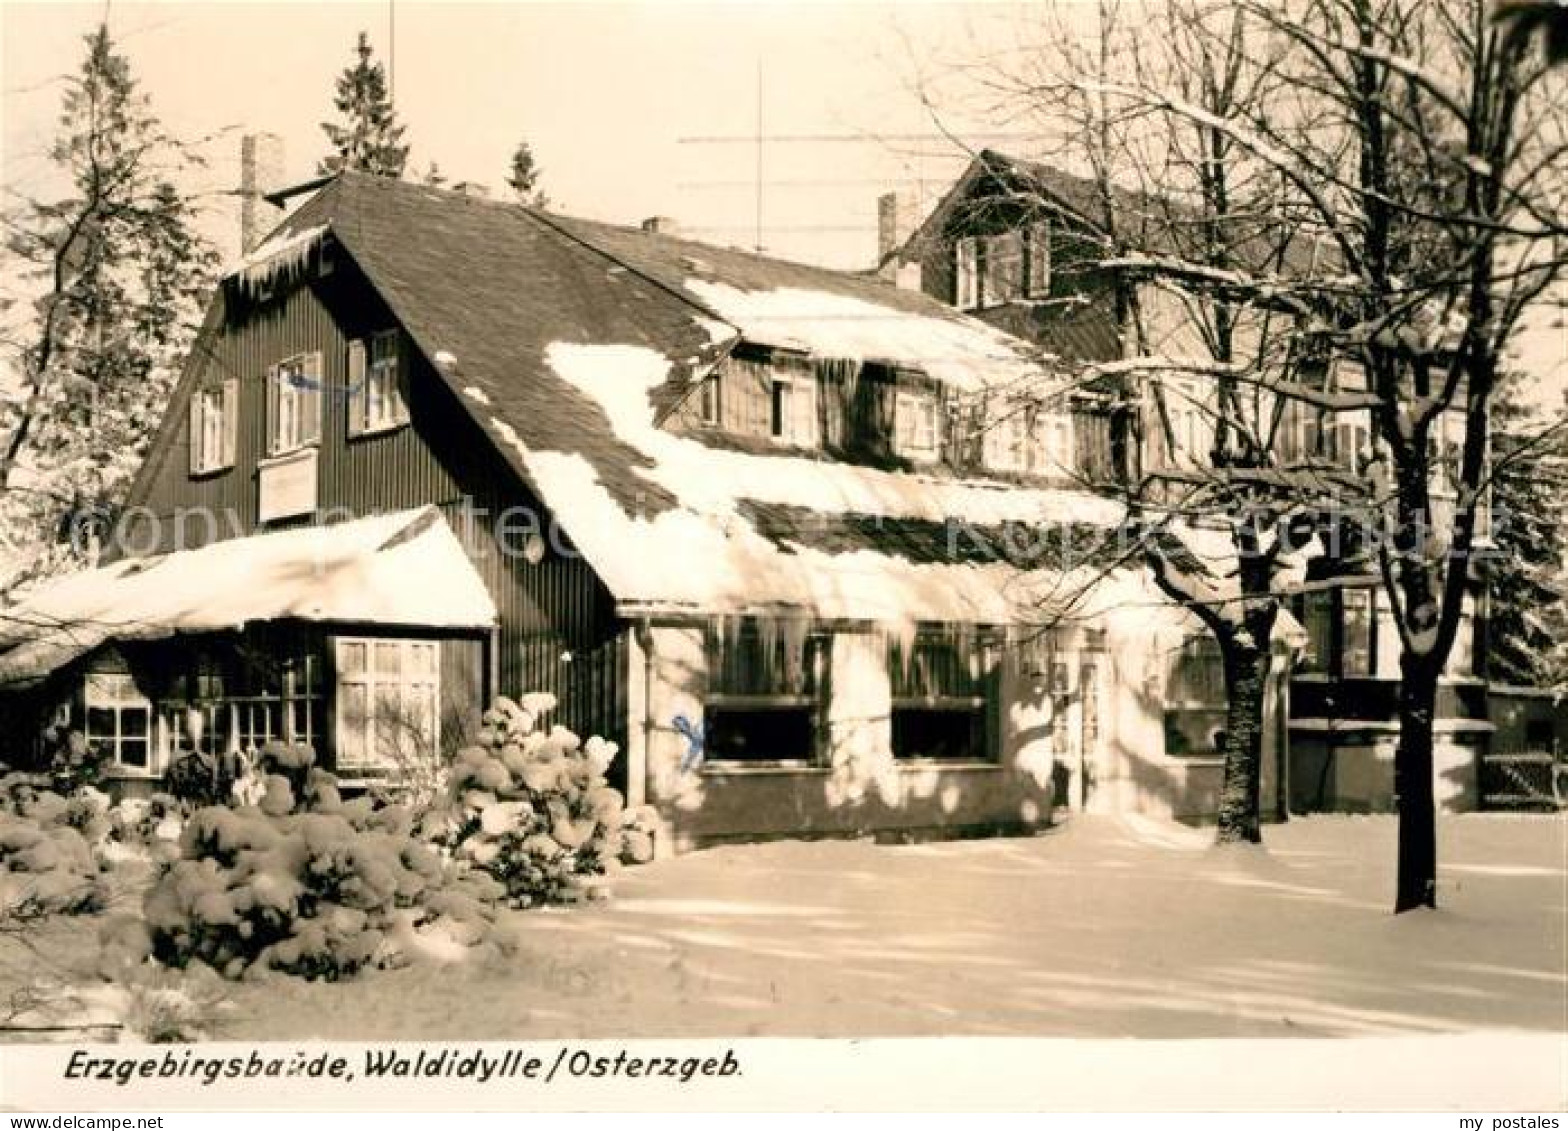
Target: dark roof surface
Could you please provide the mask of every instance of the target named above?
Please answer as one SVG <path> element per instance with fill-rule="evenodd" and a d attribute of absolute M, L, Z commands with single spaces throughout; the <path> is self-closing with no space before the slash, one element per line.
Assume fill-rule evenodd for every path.
<path fill-rule="evenodd" d="M 671 357 L 679 380 L 721 353 L 696 306 L 557 231 L 521 206 L 488 201 L 399 181 L 349 172 L 340 175 L 287 219 L 284 227 L 295 232 L 325 223 L 392 308 L 427 358 L 449 353 L 455 361 L 438 367 L 525 481 L 531 480 L 513 438 L 533 448 L 577 450 L 592 462 L 606 487 L 619 498 L 652 506 L 669 505 L 635 470 L 645 457 L 616 438 L 602 407 L 559 378 L 545 361 L 545 348 L 557 342 L 645 345 Z"/>
<path fill-rule="evenodd" d="M 563 217 L 394 180 L 346 172 L 331 181 L 290 216 L 234 277 L 247 281 L 308 240 L 331 238 L 355 263 L 506 460 L 552 510 L 617 598 L 630 602 L 776 599 L 843 611 L 868 608 L 867 594 L 937 617 L 998 615 L 994 588 L 973 574 L 978 562 L 932 561 L 929 531 L 897 520 L 922 516 L 929 527 L 984 506 L 1036 523 L 1104 513 L 1104 503 L 1063 492 L 956 482 L 951 477 L 876 471 L 829 460 L 723 451 L 686 441 L 674 452 L 645 438 L 653 417 L 628 425 L 625 414 L 685 383 L 736 345 L 741 330 L 702 301 L 690 280 L 718 282 L 746 295 L 801 291 L 876 304 L 892 313 L 891 323 L 914 314 L 916 344 L 935 326 L 934 342 L 972 353 L 977 366 L 1018 365 L 1029 347 L 930 298 L 873 280 L 633 229 Z M 843 554 L 842 576 L 820 580 L 851 542 L 888 559 L 905 591 L 867 585 L 867 554 Z M 879 534 L 854 522 L 807 523 L 805 512 L 851 513 L 871 497 L 891 521 Z M 554 367 L 564 343 L 609 350 L 608 360 L 586 377 Z M 742 501 L 774 494 L 813 501 L 799 510 L 727 508 L 713 500 L 715 488 Z M 670 364 L 665 386 L 645 387 L 634 363 L 652 357 Z M 820 545 L 817 583 L 801 583 L 798 547 Z M 692 536 L 706 543 L 709 560 L 691 584 Z M 787 546 L 773 540 L 783 524 L 795 528 Z"/>

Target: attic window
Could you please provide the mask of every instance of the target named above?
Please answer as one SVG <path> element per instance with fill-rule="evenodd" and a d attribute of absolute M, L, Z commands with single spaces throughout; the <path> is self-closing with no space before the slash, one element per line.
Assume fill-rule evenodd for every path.
<path fill-rule="evenodd" d="M 238 398 L 238 381 L 230 377 L 219 386 L 197 391 L 190 404 L 189 414 L 190 474 L 202 475 L 234 466 L 237 434 Z"/>
<path fill-rule="evenodd" d="M 378 433 L 399 427 L 409 420 L 407 404 L 407 369 L 399 331 L 393 329 L 372 334 L 369 339 L 351 342 L 349 346 L 349 436 L 355 436 Z"/>
<path fill-rule="evenodd" d="M 982 291 L 978 304 L 982 306 L 1000 305 L 1018 299 L 1024 290 L 1024 257 L 1022 251 L 1022 233 L 1014 231 L 997 234 L 989 237 L 984 241 L 982 257 L 981 284 Z"/>
<path fill-rule="evenodd" d="M 295 356 L 273 367 L 269 375 L 268 390 L 268 450 L 270 455 L 282 455 L 319 442 L 321 433 L 321 397 L 323 378 L 322 354 L 317 352 Z"/>

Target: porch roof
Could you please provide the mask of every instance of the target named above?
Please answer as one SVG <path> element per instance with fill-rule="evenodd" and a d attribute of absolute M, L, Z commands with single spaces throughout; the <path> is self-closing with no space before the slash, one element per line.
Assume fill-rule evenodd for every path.
<path fill-rule="evenodd" d="M 216 542 L 201 548 L 126 560 L 68 576 L 39 588 L 0 616 L 0 688 L 27 687 L 109 640 L 148 640 L 175 635 L 237 629 L 248 623 L 284 619 L 418 628 L 485 629 L 497 623 L 496 608 L 484 584 L 446 520 L 435 507 L 426 507 L 325 526 L 301 528 Z"/>

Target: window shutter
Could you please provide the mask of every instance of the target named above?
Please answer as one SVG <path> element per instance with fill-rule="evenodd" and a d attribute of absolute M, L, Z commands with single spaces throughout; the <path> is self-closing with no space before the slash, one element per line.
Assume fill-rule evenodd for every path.
<path fill-rule="evenodd" d="M 357 339 L 348 342 L 348 369 L 347 392 L 348 414 L 348 433 L 351 437 L 362 434 L 366 429 L 367 382 L 366 341 Z"/>
<path fill-rule="evenodd" d="M 395 395 L 396 399 L 393 411 L 394 420 L 406 423 L 409 419 L 410 382 L 412 366 L 410 362 L 412 351 L 405 346 L 405 341 L 401 332 L 395 332 L 391 339 L 394 351 L 396 382 Z"/>
<path fill-rule="evenodd" d="M 1028 233 L 1028 269 L 1027 292 L 1030 297 L 1046 297 L 1050 294 L 1051 276 L 1051 226 L 1048 220 L 1033 224 Z"/>
<path fill-rule="evenodd" d="M 203 428 L 202 420 L 204 395 L 200 388 L 194 390 L 190 399 L 187 415 L 189 472 L 195 474 L 202 471 L 201 451 Z"/>
<path fill-rule="evenodd" d="M 236 462 L 237 438 L 239 410 L 239 381 L 232 377 L 225 380 L 221 394 L 222 431 L 220 464 L 224 467 L 233 467 Z"/>
<path fill-rule="evenodd" d="M 299 410 L 302 418 L 300 424 L 300 440 L 302 444 L 319 443 L 321 436 L 321 426 L 324 379 L 324 366 L 322 353 L 318 351 L 309 356 L 310 379 L 301 391 Z"/>
<path fill-rule="evenodd" d="M 266 380 L 266 449 L 269 455 L 277 453 L 279 446 L 280 407 L 279 402 L 279 369 L 276 365 L 268 368 Z"/>
<path fill-rule="evenodd" d="M 977 247 L 975 239 L 971 237 L 964 237 L 955 242 L 955 304 L 962 309 L 972 308 L 977 302 Z"/>

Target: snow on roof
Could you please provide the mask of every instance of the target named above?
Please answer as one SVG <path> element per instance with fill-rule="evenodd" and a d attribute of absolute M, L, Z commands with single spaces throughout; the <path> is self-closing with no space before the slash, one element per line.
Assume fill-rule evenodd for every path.
<path fill-rule="evenodd" d="M 656 497 L 672 496 L 678 504 L 651 516 L 629 514 L 600 480 L 593 463 L 577 452 L 531 448 L 499 418 L 490 423 L 521 457 L 547 504 L 566 521 L 573 541 L 622 604 L 739 611 L 792 605 L 820 616 L 887 621 L 923 620 L 1008 624 L 1043 599 L 1042 590 L 1061 585 L 1060 573 L 1028 578 L 1008 564 L 958 560 L 914 562 L 892 550 L 827 551 L 801 541 L 786 547 L 760 532 L 748 516 L 746 503 L 780 504 L 827 516 L 851 514 L 891 520 L 915 520 L 973 526 L 1012 523 L 1054 527 L 1069 523 L 1113 527 L 1122 520 L 1120 504 L 1088 494 L 884 470 L 788 455 L 761 455 L 716 448 L 656 428 L 649 394 L 670 379 L 671 361 L 647 346 L 559 344 L 549 346 L 545 358 L 555 373 L 602 407 L 617 438 L 648 458 L 637 470 Z"/>
<path fill-rule="evenodd" d="M 309 527 L 216 542 L 197 549 L 123 561 L 68 576 L 33 592 L 17 605 L 0 612 L 0 642 L 12 647 L 0 657 L 0 686 L 26 686 L 110 640 L 157 639 L 180 633 L 236 629 L 249 622 L 291 618 L 311 621 L 475 629 L 496 624 L 496 608 L 454 533 L 433 506 L 321 527 Z"/>
<path fill-rule="evenodd" d="M 805 351 L 817 357 L 889 362 L 921 371 L 957 388 L 971 391 L 1045 375 L 1036 363 L 1026 358 L 1019 341 L 982 322 L 948 315 L 937 316 L 877 303 L 851 295 L 791 286 L 749 291 L 726 282 L 692 278 L 685 281 L 685 290 L 741 330 L 743 336 L 754 343 Z"/>
<path fill-rule="evenodd" d="M 278 278 L 290 276 L 304 265 L 326 235 L 329 228 L 324 223 L 293 231 L 279 230 L 244 256 L 227 275 L 245 291 L 251 293 L 261 291 Z"/>

